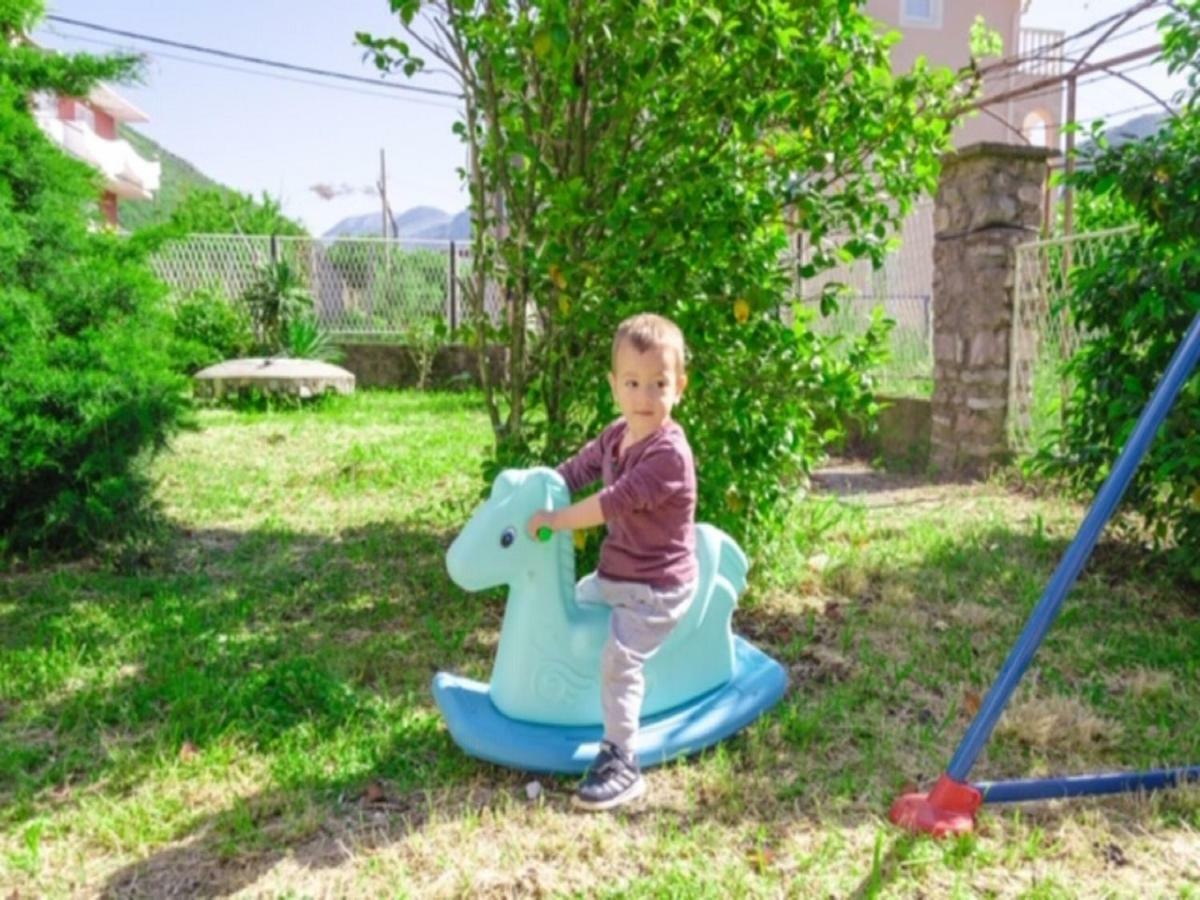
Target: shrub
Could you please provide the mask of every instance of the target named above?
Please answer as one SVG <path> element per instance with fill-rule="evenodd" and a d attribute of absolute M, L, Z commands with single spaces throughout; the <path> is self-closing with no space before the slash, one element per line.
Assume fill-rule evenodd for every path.
<path fill-rule="evenodd" d="M 1060 476 L 1082 495 L 1093 493 L 1103 482 L 1193 317 L 1200 313 L 1200 117 L 1196 116 L 1200 69 L 1200 5 L 1192 1 L 1167 19 L 1163 43 L 1172 69 L 1189 69 L 1191 92 L 1181 113 L 1154 136 L 1114 148 L 1102 146 L 1075 177 L 1075 184 L 1108 202 L 1108 207 L 1130 210 L 1140 228 L 1129 240 L 1112 244 L 1106 256 L 1072 273 L 1072 288 L 1068 301 L 1073 318 L 1089 337 L 1066 367 L 1075 387 L 1065 412 L 1062 433 L 1053 435 L 1034 464 L 1042 471 Z M 1181 393 L 1128 488 L 1124 503 L 1149 526 L 1154 541 L 1167 549 L 1195 581 L 1200 579 L 1200 378 L 1193 376 Z"/>
<path fill-rule="evenodd" d="M 257 267 L 254 279 L 242 295 L 241 300 L 249 311 L 258 348 L 262 353 L 273 354 L 284 351 L 288 326 L 293 321 L 313 314 L 313 299 L 291 266 L 285 260 L 271 261 Z"/>
<path fill-rule="evenodd" d="M 52 55 L 14 40 L 31 27 L 40 4 L 19 0 L 0 5 L 0 384 L 0 549 L 42 548 L 81 551 L 126 534 L 147 512 L 148 485 L 138 465 L 147 453 L 162 448 L 185 412 L 183 382 L 172 366 L 173 337 L 162 286 L 152 276 L 140 246 L 94 228 L 89 216 L 100 190 L 94 171 L 57 150 L 33 121 L 27 100 L 35 90 L 53 90 L 72 96 L 84 95 L 96 78 L 115 78 L 132 69 L 133 60 Z"/>
<path fill-rule="evenodd" d="M 335 362 L 343 357 L 343 351 L 334 344 L 327 333 L 323 331 L 313 315 L 301 315 L 293 318 L 287 322 L 284 329 L 282 349 L 287 357 Z"/>
<path fill-rule="evenodd" d="M 254 347 L 254 336 L 249 316 L 243 307 L 233 303 L 215 291 L 200 289 L 179 298 L 174 304 L 174 332 L 178 342 L 175 358 L 177 369 L 186 374 L 191 374 L 207 366 L 221 361 L 250 355 Z"/>

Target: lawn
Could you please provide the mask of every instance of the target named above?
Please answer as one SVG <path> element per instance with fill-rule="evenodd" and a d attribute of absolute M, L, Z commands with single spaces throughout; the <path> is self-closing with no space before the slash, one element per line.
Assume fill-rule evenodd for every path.
<path fill-rule="evenodd" d="M 581 815 L 569 807 L 573 781 L 510 772 L 464 757 L 450 741 L 427 690 L 438 668 L 486 678 L 503 610 L 502 594 L 464 595 L 445 575 L 442 554 L 476 502 L 489 431 L 482 405 L 470 395 L 363 393 L 302 411 L 207 411 L 153 466 L 157 495 L 170 527 L 160 540 L 82 563 L 9 571 L 0 583 L 0 896 L 128 895 L 409 896 L 1025 896 L 1200 896 L 1200 790 L 984 810 L 977 835 L 945 842 L 903 836 L 886 823 L 886 806 L 907 783 L 927 784 L 941 771 L 1082 515 L 1079 507 L 1010 483 L 931 484 L 853 469 L 826 472 L 780 547 L 756 567 L 734 626 L 787 664 L 792 684 L 782 704 L 742 734 L 703 756 L 650 771 L 648 799 L 617 815 Z M 1153 557 L 1134 544 L 1109 539 L 1098 550 L 972 776 L 988 778 L 1200 763 L 1200 599 L 1164 575 Z"/>

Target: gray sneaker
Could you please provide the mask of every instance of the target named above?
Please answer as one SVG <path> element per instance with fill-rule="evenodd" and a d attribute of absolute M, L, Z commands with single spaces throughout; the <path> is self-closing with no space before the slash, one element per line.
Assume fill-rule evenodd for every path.
<path fill-rule="evenodd" d="M 583 809 L 598 811 L 614 808 L 641 797 L 645 792 L 646 786 L 636 761 L 611 742 L 602 741 L 597 755 L 583 783 L 574 796 L 574 804 Z"/>

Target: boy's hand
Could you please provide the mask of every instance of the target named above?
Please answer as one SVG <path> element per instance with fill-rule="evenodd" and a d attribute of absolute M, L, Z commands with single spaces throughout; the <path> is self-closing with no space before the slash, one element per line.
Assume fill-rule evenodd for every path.
<path fill-rule="evenodd" d="M 542 527 L 548 527 L 552 529 L 556 529 L 555 520 L 555 512 L 547 510 L 540 510 L 533 515 L 529 520 L 527 524 L 527 530 L 529 534 L 534 540 L 538 540 L 538 530 Z"/>

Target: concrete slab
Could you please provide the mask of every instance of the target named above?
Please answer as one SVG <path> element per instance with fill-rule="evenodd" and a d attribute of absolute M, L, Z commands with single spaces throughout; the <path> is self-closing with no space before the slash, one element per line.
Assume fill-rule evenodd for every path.
<path fill-rule="evenodd" d="M 229 392 L 249 388 L 254 388 L 272 393 L 289 394 L 305 399 L 321 395 L 329 391 L 345 394 L 353 393 L 355 386 L 355 374 L 333 364 L 315 360 L 287 358 L 242 358 L 220 362 L 198 372 L 193 376 L 195 393 L 202 397 L 219 397 Z"/>

